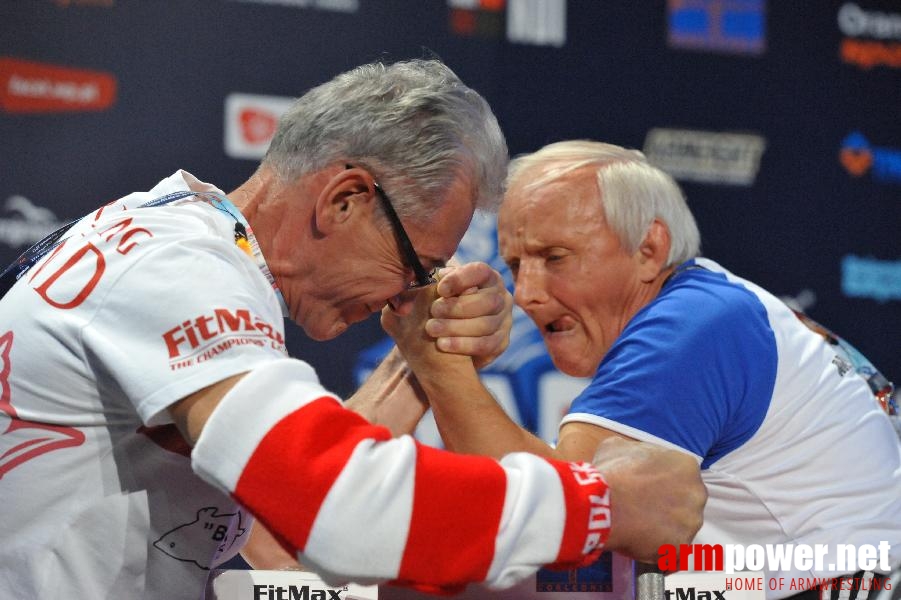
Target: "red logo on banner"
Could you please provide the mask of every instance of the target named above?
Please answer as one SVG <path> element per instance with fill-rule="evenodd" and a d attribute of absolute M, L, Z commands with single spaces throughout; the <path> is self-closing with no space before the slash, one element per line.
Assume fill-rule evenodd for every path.
<path fill-rule="evenodd" d="M 114 102 L 117 88 L 116 79 L 107 73 L 69 68 L 19 59 L 3 57 L 0 60 L 0 108 L 9 113 L 34 113 L 84 111 L 98 111 L 108 109 Z"/>
<path fill-rule="evenodd" d="M 451 31 L 456 34 L 464 36 L 476 36 L 492 38 L 499 37 L 503 31 L 503 22 L 506 0 L 486 0 L 470 1 L 448 0 L 450 24 Z"/>
<path fill-rule="evenodd" d="M 277 119 L 272 113 L 256 108 L 246 108 L 240 111 L 239 117 L 241 125 L 241 131 L 243 139 L 246 143 L 255 144 L 267 143 L 273 136 L 275 132 L 277 124 Z"/>

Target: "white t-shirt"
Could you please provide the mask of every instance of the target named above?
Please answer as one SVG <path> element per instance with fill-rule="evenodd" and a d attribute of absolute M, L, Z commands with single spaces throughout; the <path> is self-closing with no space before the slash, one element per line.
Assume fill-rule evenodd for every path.
<path fill-rule="evenodd" d="M 0 598 L 200 598 L 210 568 L 235 555 L 246 540 L 252 518 L 232 500 L 193 474 L 187 449 L 165 411 L 172 403 L 215 382 L 285 355 L 282 309 L 276 291 L 255 260 L 235 245 L 235 215 L 193 196 L 166 206 L 140 208 L 141 204 L 179 190 L 222 192 L 179 170 L 148 192 L 131 194 L 88 215 L 72 228 L 65 243 L 39 261 L 0 301 L 0 528 L 5 534 L 0 550 Z"/>
<path fill-rule="evenodd" d="M 702 525 L 694 544 L 793 544 L 820 545 L 828 551 L 820 569 L 801 570 L 793 563 L 766 572 L 768 578 L 827 578 L 854 573 L 858 568 L 840 569 L 839 544 L 891 544 L 890 565 L 901 561 L 901 447 L 890 422 L 863 378 L 838 357 L 836 350 L 808 327 L 783 303 L 757 285 L 736 276 L 711 260 L 699 258 L 685 264 L 654 300 L 635 315 L 605 357 L 590 385 L 576 398 L 563 422 L 587 422 L 631 437 L 684 451 L 698 460 L 709 495 Z M 788 585 L 767 589 L 770 600 L 799 592 Z"/>

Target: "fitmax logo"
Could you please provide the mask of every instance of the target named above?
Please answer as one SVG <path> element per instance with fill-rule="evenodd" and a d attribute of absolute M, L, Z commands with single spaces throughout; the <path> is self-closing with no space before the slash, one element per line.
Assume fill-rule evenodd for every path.
<path fill-rule="evenodd" d="M 854 131 L 843 140 L 840 152 L 839 159 L 844 168 L 854 177 L 861 177 L 870 171 L 874 179 L 881 182 L 901 183 L 901 150 L 889 148 L 872 146 L 860 131 Z"/>
<path fill-rule="evenodd" d="M 684 588 L 678 587 L 673 590 L 666 590 L 664 593 L 666 600 L 726 600 L 725 595 L 725 590 L 701 590 L 699 593 L 695 587 Z"/>
<path fill-rule="evenodd" d="M 341 600 L 340 592 L 347 590 L 320 589 L 311 589 L 309 585 L 300 586 L 288 585 L 290 586 L 257 585 L 253 585 L 253 600 L 327 600 Z"/>
<path fill-rule="evenodd" d="M 162 336 L 168 350 L 170 360 L 182 358 L 198 350 L 202 345 L 207 347 L 216 337 L 240 334 L 268 338 L 278 347 L 283 347 L 285 342 L 282 334 L 278 329 L 254 315 L 247 309 L 238 309 L 234 311 L 224 308 L 216 308 L 212 315 L 203 315 L 185 321 L 181 324 L 163 333 Z"/>

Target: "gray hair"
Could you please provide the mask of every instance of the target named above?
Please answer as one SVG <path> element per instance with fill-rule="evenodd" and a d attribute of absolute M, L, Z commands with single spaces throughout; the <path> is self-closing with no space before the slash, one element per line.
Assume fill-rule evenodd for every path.
<path fill-rule="evenodd" d="M 484 98 L 464 84 L 448 67 L 438 60 L 410 60 L 387 65 L 380 62 L 360 66 L 310 90 L 296 101 L 282 117 L 262 164 L 271 167 L 280 178 L 289 181 L 338 161 L 368 168 L 390 196 L 398 214 L 420 220 L 427 219 L 444 199 L 452 182 L 463 173 L 470 175 L 477 208 L 493 212 L 500 203 L 508 157 L 506 142 L 495 117 Z"/>
<path fill-rule="evenodd" d="M 676 265 L 700 254 L 700 234 L 694 218 L 677 183 L 668 174 L 649 164 L 641 152 L 609 144 L 586 140 L 573 140 L 550 144 L 533 153 L 521 156 L 511 161 L 506 182 L 509 188 L 523 180 L 526 174 L 538 171 L 537 176 L 531 177 L 525 185 L 526 190 L 539 188 L 580 168 L 593 165 L 597 166 L 597 182 L 605 218 L 629 253 L 637 250 L 654 219 L 659 219 L 668 225 L 671 238 L 671 246 L 666 266 Z"/>

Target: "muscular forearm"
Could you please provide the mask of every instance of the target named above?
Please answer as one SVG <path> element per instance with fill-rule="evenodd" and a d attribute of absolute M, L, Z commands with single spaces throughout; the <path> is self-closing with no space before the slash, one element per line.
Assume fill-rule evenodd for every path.
<path fill-rule="evenodd" d="M 417 365 L 416 370 L 419 383 L 429 400 L 440 433 L 447 449 L 460 453 L 485 455 L 500 458 L 508 453 L 520 451 L 558 459 L 562 458 L 553 448 L 512 421 L 481 382 L 470 361 L 458 357 L 448 358 L 435 366 Z"/>
<path fill-rule="evenodd" d="M 345 406 L 362 416 L 372 423 L 385 426 L 396 436 L 409 433 L 413 431 L 428 407 L 425 396 L 419 387 L 416 378 L 399 352 L 394 347 L 353 396 L 346 401 Z"/>

